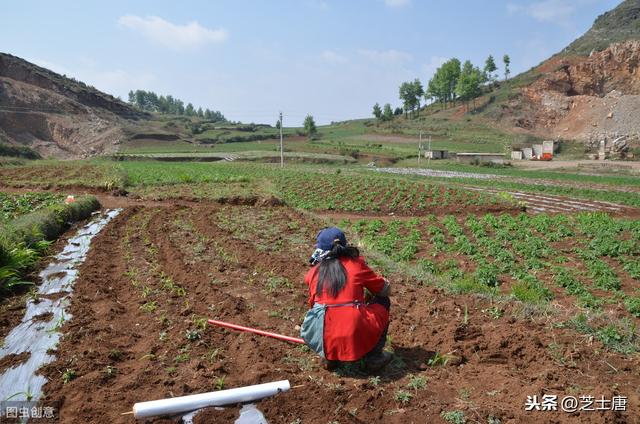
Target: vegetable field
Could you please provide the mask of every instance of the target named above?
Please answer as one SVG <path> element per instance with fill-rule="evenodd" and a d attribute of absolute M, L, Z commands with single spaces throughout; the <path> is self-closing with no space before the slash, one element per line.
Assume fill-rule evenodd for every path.
<path fill-rule="evenodd" d="M 640 291 L 637 286 L 640 281 L 640 221 L 615 219 L 603 213 L 583 213 L 572 217 L 560 215 L 493 215 L 457 217 L 450 215 L 438 218 L 433 215 L 405 220 L 361 220 L 343 221 L 360 239 L 362 245 L 388 256 L 393 260 L 424 274 L 433 274 L 442 277 L 442 284 L 458 293 L 479 293 L 492 296 L 508 296 L 523 302 L 538 304 L 557 302 L 588 312 L 607 312 L 619 318 L 640 318 Z"/>
<path fill-rule="evenodd" d="M 65 223 L 81 214 L 58 206 L 71 189 L 78 197 L 77 205 L 90 214 L 96 199 L 80 195 L 94 192 L 104 207 L 124 208 L 93 240 L 84 264 L 80 266 L 67 312 L 72 318 L 56 327 L 63 333 L 53 362 L 40 370 L 48 380 L 42 402 L 59 405 L 61 422 L 133 422 L 129 416 L 120 415 L 136 402 L 287 379 L 297 388 L 257 404 L 270 423 L 447 422 L 509 423 L 514 422 L 632 422 L 632 414 L 615 411 L 576 414 L 524 411 L 528 395 L 628 397 L 629 405 L 640 405 L 638 366 L 640 347 L 640 224 L 624 211 L 570 211 L 550 214 L 523 209 L 517 198 L 492 187 L 490 192 L 437 179 L 383 174 L 332 166 L 298 165 L 281 168 L 267 164 L 224 163 L 101 162 L 41 163 L 25 167 L 0 169 L 3 183 L 25 193 L 4 195 L 1 203 L 4 222 L 22 222 L 19 233 L 30 235 L 47 228 L 62 230 Z M 390 279 L 393 289 L 390 326 L 386 349 L 394 354 L 392 363 L 376 375 L 366 375 L 358 363 L 345 364 L 334 372 L 326 372 L 308 349 L 257 336 L 208 327 L 208 317 L 296 337 L 307 307 L 303 279 L 318 229 L 331 225 L 342 226 L 373 269 Z M 33 292 L 6 290 L 13 303 L 3 302 L 0 334 L 5 335 L 22 310 L 15 305 Z M 209 409 L 195 416 L 195 422 L 234 422 L 238 408 L 222 410 Z M 42 251 L 30 257 L 26 267 L 12 267 L 12 284 L 27 279 Z M 25 359 L 20 357 L 0 358 L 0 372 Z M 16 393 L 29 393 L 29 387 L 16 387 Z M 175 422 L 174 418 L 148 422 Z"/>
<path fill-rule="evenodd" d="M 519 207 L 516 202 L 494 195 L 488 195 L 463 189 L 453 188 L 440 184 L 431 184 L 405 180 L 366 176 L 332 175 L 326 176 L 321 174 L 302 173 L 278 179 L 278 189 L 284 201 L 294 206 L 305 209 L 352 212 L 381 213 L 396 213 L 400 215 L 419 215 L 436 210 L 440 213 L 450 210 L 458 211 L 462 208 L 469 210 L 517 211 Z"/>
<path fill-rule="evenodd" d="M 315 231 L 325 225 L 345 222 L 327 221 L 286 207 L 222 206 L 166 206 L 127 208 L 98 236 L 77 281 L 74 297 L 85 301 L 72 303 L 70 311 L 74 318 L 64 327 L 57 360 L 43 371 L 48 379 L 46 402 L 62 402 L 63 421 L 91 421 L 97 417 L 114 422 L 130 422 L 113 409 L 114 404 L 129 405 L 138 400 L 196 393 L 206 387 L 215 390 L 286 378 L 299 388 L 257 404 L 270 422 L 438 422 L 445 416 L 485 422 L 489 417 L 502 422 L 527 420 L 523 407 L 527 393 L 538 393 L 549 385 L 543 375 L 552 375 L 558 395 L 596 391 L 613 396 L 609 383 L 636 401 L 637 378 L 634 373 L 612 373 L 609 365 L 620 370 L 634 365 L 635 333 L 619 319 L 600 324 L 593 316 L 599 306 L 605 315 L 606 305 L 582 306 L 579 293 L 572 294 L 571 317 L 541 309 L 546 301 L 549 308 L 563 292 L 540 275 L 548 260 L 579 282 L 590 270 L 576 270 L 554 256 L 578 257 L 563 244 L 574 234 L 581 238 L 577 247 L 602 259 L 616 273 L 620 267 L 608 259 L 623 262 L 637 253 L 631 239 L 621 238 L 621 229 L 637 235 L 636 224 L 591 214 L 570 219 L 540 216 L 480 216 L 413 219 L 366 219 L 349 221 L 348 236 L 361 244 L 369 263 L 392 280 L 395 291 L 387 349 L 395 354 L 392 364 L 377 375 L 365 375 L 356 364 L 347 364 L 332 374 L 321 369 L 314 354 L 305 349 L 256 336 L 208 327 L 206 318 L 216 318 L 293 336 L 306 310 L 303 278 Z M 232 422 L 236 414 L 211 409 L 196 416 L 196 422 Z M 518 225 L 530 225 L 529 246 L 513 236 Z M 626 277 L 619 275 L 622 285 L 607 292 L 612 299 L 627 290 Z M 583 280 L 586 291 L 599 295 L 598 282 Z M 576 331 L 588 332 L 587 338 L 576 338 Z M 519 270 L 511 276 L 506 263 Z M 553 414 L 561 423 L 567 416 Z M 625 310 L 632 326 L 633 314 Z M 495 258 L 482 253 L 495 252 Z M 91 392 L 91 398 L 79 394 Z"/>
<path fill-rule="evenodd" d="M 42 208 L 45 208 L 54 204 L 60 204 L 64 200 L 65 196 L 57 193 L 4 193 L 0 192 L 0 222 L 12 220 L 17 217 Z"/>

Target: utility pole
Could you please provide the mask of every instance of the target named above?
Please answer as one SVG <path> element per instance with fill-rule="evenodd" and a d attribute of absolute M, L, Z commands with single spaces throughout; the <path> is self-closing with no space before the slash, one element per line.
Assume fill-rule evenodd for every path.
<path fill-rule="evenodd" d="M 284 167 L 284 162 L 283 141 L 283 122 L 282 113 L 281 111 L 279 115 L 280 129 L 280 160 L 281 168 Z"/>
<path fill-rule="evenodd" d="M 431 135 L 429 136 L 428 145 L 428 151 L 430 152 L 428 156 L 428 166 L 430 165 L 430 161 L 432 153 L 431 152 Z"/>
<path fill-rule="evenodd" d="M 419 132 L 419 137 L 418 154 L 418 166 L 420 163 L 421 159 L 422 141 L 422 131 Z"/>

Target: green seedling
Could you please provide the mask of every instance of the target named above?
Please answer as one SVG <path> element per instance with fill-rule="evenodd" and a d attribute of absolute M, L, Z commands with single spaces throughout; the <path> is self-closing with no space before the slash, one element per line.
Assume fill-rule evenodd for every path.
<path fill-rule="evenodd" d="M 177 363 L 188 362 L 190 359 L 190 354 L 185 352 L 177 355 L 174 358 L 174 362 Z"/>
<path fill-rule="evenodd" d="M 166 313 L 163 313 L 158 319 L 162 326 L 167 327 L 170 325 L 171 325 L 171 321 Z"/>
<path fill-rule="evenodd" d="M 47 330 L 47 333 L 51 334 L 52 333 L 57 332 L 61 329 L 64 324 L 65 320 L 65 316 L 64 311 L 63 309 L 60 316 L 56 322 L 53 327 Z"/>
<path fill-rule="evenodd" d="M 150 301 L 152 302 L 147 302 L 144 304 L 140 306 L 140 309 L 145 312 L 148 313 L 152 313 L 157 309 L 158 305 L 156 301 Z"/>
<path fill-rule="evenodd" d="M 447 355 L 443 355 L 438 352 L 436 352 L 434 356 L 427 361 L 427 364 L 432 367 L 441 366 L 446 366 L 450 359 L 451 358 Z"/>
<path fill-rule="evenodd" d="M 441 414 L 441 418 L 448 423 L 453 424 L 466 424 L 467 421 L 465 416 L 463 412 L 459 410 L 455 410 L 453 411 L 443 411 Z"/>
<path fill-rule="evenodd" d="M 373 376 L 375 377 L 370 377 L 368 381 L 369 384 L 375 387 L 379 386 L 381 379 L 379 376 Z"/>
<path fill-rule="evenodd" d="M 498 319 L 502 317 L 504 313 L 503 312 L 503 311 L 495 306 L 492 307 L 487 309 L 482 312 L 484 312 L 489 316 L 494 319 Z"/>
<path fill-rule="evenodd" d="M 414 390 L 415 391 L 423 389 L 426 387 L 427 380 L 425 377 L 421 376 L 410 375 L 409 381 L 407 385 L 407 387 Z"/>
<path fill-rule="evenodd" d="M 63 373 L 62 378 L 63 384 L 66 384 L 73 380 L 77 377 L 77 375 L 75 371 L 71 369 L 65 369 L 67 370 Z"/>
<path fill-rule="evenodd" d="M 206 355 L 206 357 L 209 361 L 213 363 L 217 361 L 224 351 L 222 348 L 216 348 L 212 350 Z"/>
<path fill-rule="evenodd" d="M 195 341 L 200 339 L 201 337 L 201 332 L 198 330 L 187 330 L 186 333 L 185 337 L 190 341 Z"/>
<path fill-rule="evenodd" d="M 143 286 L 142 291 L 142 297 L 145 298 L 146 298 L 151 295 L 153 290 L 149 287 L 147 286 Z"/>
<path fill-rule="evenodd" d="M 197 329 L 202 330 L 206 330 L 208 323 L 207 318 L 194 318 L 194 320 L 193 321 Z"/>
<path fill-rule="evenodd" d="M 395 392 L 394 399 L 399 402 L 406 404 L 413 398 L 413 394 L 409 392 L 401 390 L 399 390 Z"/>
<path fill-rule="evenodd" d="M 14 394 L 6 398 L 5 401 L 8 401 L 15 397 L 22 395 L 24 395 L 25 399 L 29 402 L 33 400 L 34 395 L 32 391 L 31 393 L 30 387 L 27 387 L 26 391 L 14 393 Z"/>

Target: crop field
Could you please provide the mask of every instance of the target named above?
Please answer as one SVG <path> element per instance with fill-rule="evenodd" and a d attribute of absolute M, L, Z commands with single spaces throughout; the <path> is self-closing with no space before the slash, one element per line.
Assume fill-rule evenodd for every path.
<path fill-rule="evenodd" d="M 535 213 L 501 190 L 483 191 L 437 179 L 376 173 L 326 165 L 289 165 L 283 170 L 270 164 L 95 161 L 91 162 L 37 162 L 25 167 L 0 168 L 1 185 L 12 188 L 2 201 L 2 212 L 14 216 L 63 199 L 66 194 L 94 193 L 105 207 L 120 207 L 124 210 L 93 239 L 85 262 L 79 268 L 72 299 L 65 313 L 72 318 L 56 327 L 62 334 L 53 362 L 39 370 L 47 379 L 42 402 L 60 406 L 61 422 L 134 422 L 125 412 L 136 402 L 287 379 L 297 388 L 256 404 L 270 423 L 453 422 L 633 422 L 633 412 L 605 411 L 587 415 L 523 410 L 528 396 L 549 393 L 559 396 L 626 396 L 630 405 L 640 404 L 638 367 L 640 308 L 640 226 L 632 211 L 566 211 L 559 213 Z M 330 225 L 340 225 L 374 269 L 391 280 L 393 287 L 391 320 L 386 349 L 394 354 L 392 363 L 376 375 L 366 375 L 357 363 L 346 364 L 331 373 L 320 368 L 317 356 L 305 348 L 258 336 L 209 327 L 208 317 L 297 337 L 306 309 L 306 289 L 302 280 L 318 229 Z M 3 338 L 21 311 L 16 300 L 35 295 L 31 292 L 17 292 L 12 302 L 3 304 L 0 334 Z M 195 416 L 196 423 L 234 422 L 238 408 L 221 410 L 208 409 Z M 0 363 L 0 373 L 23 358 L 11 358 Z M 16 393 L 29 393 L 29 387 L 16 387 Z M 147 422 L 176 422 L 174 418 Z"/>
<path fill-rule="evenodd" d="M 440 184 L 428 184 L 397 179 L 391 180 L 385 178 L 366 176 L 355 178 L 351 176 L 336 176 L 326 177 L 317 174 L 308 173 L 280 178 L 278 187 L 283 199 L 288 203 L 304 209 L 329 210 L 338 210 L 348 212 L 395 213 L 406 215 L 423 214 L 427 211 L 436 209 L 440 212 L 462 208 L 466 209 L 503 211 L 517 210 L 517 204 L 499 196 L 486 195 L 463 189 L 450 188 Z"/>
<path fill-rule="evenodd" d="M 582 213 L 575 216 L 553 215 L 493 215 L 457 217 L 450 215 L 438 218 L 432 215 L 425 218 L 345 221 L 341 223 L 360 237 L 362 245 L 391 257 L 397 263 L 409 266 L 419 273 L 433 274 L 442 277 L 442 284 L 458 293 L 477 293 L 492 296 L 509 296 L 520 301 L 537 304 L 559 302 L 569 309 L 597 313 L 607 313 L 611 318 L 632 319 L 640 317 L 640 292 L 637 288 L 640 281 L 640 220 L 616 220 L 603 213 Z"/>
<path fill-rule="evenodd" d="M 437 422 L 443 413 L 465 416 L 467 420 L 527 419 L 523 409 L 525 394 L 513 396 L 524 381 L 532 394 L 548 386 L 546 375 L 552 375 L 556 394 L 597 391 L 610 397 L 610 386 L 603 384 L 603 378 L 636 401 L 637 376 L 623 370 L 633 366 L 632 358 L 619 353 L 636 342 L 618 327 L 593 328 L 592 338 L 579 339 L 570 323 L 595 326 L 589 313 L 569 319 L 541 314 L 526 319 L 516 318 L 533 299 L 530 295 L 520 302 L 464 294 L 428 283 L 429 278 L 418 279 L 405 269 L 384 269 L 385 260 L 402 262 L 404 258 L 368 250 L 372 264 L 391 278 L 397 291 L 393 298 L 393 316 L 387 347 L 395 356 L 393 363 L 377 376 L 365 375 L 353 364 L 330 374 L 319 367 L 315 356 L 306 349 L 259 337 L 209 327 L 205 320 L 212 317 L 294 336 L 305 311 L 305 290 L 301 281 L 316 229 L 330 222 L 285 207 L 207 206 L 194 207 L 130 207 L 98 236 L 81 271 L 70 312 L 75 317 L 66 324 L 55 362 L 45 368 L 47 402 L 62 404 L 61 414 L 68 421 L 91 421 L 99 417 L 110 422 L 128 422 L 113 405 L 130 405 L 139 400 L 181 395 L 286 378 L 299 389 L 258 403 L 258 408 L 274 423 L 309 422 Z M 229 411 L 208 410 L 196 417 L 196 422 L 232 422 Z M 366 231 L 361 240 L 364 247 L 369 243 Z M 442 224 L 454 228 L 449 217 Z M 490 272 L 483 281 L 490 288 Z M 566 234 L 558 229 L 554 238 Z"/>
<path fill-rule="evenodd" d="M 60 194 L 54 193 L 6 193 L 0 192 L 0 222 L 12 220 L 17 217 L 36 210 L 47 207 L 54 204 L 60 204 L 64 200 L 64 196 Z"/>

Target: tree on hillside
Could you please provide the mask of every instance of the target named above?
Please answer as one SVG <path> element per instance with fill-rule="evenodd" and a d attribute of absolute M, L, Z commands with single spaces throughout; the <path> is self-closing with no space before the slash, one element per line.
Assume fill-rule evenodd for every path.
<path fill-rule="evenodd" d="M 456 96 L 456 92 L 455 91 L 460 73 L 460 62 L 457 58 L 452 58 L 439 67 L 429 82 L 427 88 L 425 95 L 425 99 L 435 99 L 443 105 L 443 107 L 446 107 L 448 102 L 455 102 Z"/>
<path fill-rule="evenodd" d="M 506 81 L 508 79 L 510 72 L 509 65 L 510 67 L 510 59 L 509 55 L 505 54 L 503 57 L 503 61 L 505 66 L 504 72 L 505 78 Z"/>
<path fill-rule="evenodd" d="M 496 78 L 495 77 L 494 73 L 497 69 L 494 59 L 492 55 L 489 55 L 485 62 L 484 71 L 485 76 L 486 74 L 486 78 L 488 81 L 492 81 Z"/>
<path fill-rule="evenodd" d="M 142 110 L 166 114 L 179 115 L 185 115 L 186 112 L 183 101 L 170 95 L 158 95 L 152 91 L 138 90 L 135 91 L 131 90 L 128 94 L 128 99 L 129 103 Z M 220 111 L 212 111 L 208 109 L 200 114 L 195 112 L 192 105 L 189 111 L 189 116 L 197 115 L 204 119 L 212 121 L 227 121 Z"/>
<path fill-rule="evenodd" d="M 204 118 L 204 113 L 201 107 L 200 106 L 197 110 L 197 113 L 196 113 L 198 117 L 203 118 Z"/>
<path fill-rule="evenodd" d="M 316 135 L 317 131 L 316 125 L 314 119 L 311 115 L 306 115 L 305 119 L 303 124 L 305 132 L 310 139 L 315 133 Z"/>
<path fill-rule="evenodd" d="M 420 102 L 421 99 L 424 94 L 424 90 L 422 84 L 417 77 L 414 81 L 410 82 L 406 82 L 402 83 L 399 89 L 399 96 L 403 103 L 405 113 L 408 117 L 408 112 L 412 112 L 416 110 L 419 116 Z"/>
<path fill-rule="evenodd" d="M 277 129 L 280 129 L 281 124 L 280 123 L 280 119 L 278 119 L 275 125 L 276 130 Z"/>
<path fill-rule="evenodd" d="M 408 112 L 413 110 L 415 106 L 416 102 L 414 91 L 414 87 L 412 82 L 403 82 L 399 88 L 399 97 L 403 103 L 403 108 L 405 112 L 405 115 L 408 119 Z"/>
<path fill-rule="evenodd" d="M 482 79 L 482 73 L 479 68 L 473 66 L 471 62 L 468 60 L 464 62 L 456 88 L 456 92 L 460 99 L 467 103 L 467 112 L 469 109 L 468 105 L 469 101 L 474 100 L 474 111 L 475 109 L 475 98 L 481 94 L 480 86 Z"/>
<path fill-rule="evenodd" d="M 193 116 L 195 113 L 194 106 L 190 103 L 188 103 L 185 109 L 185 114 L 188 116 Z"/>
<path fill-rule="evenodd" d="M 420 101 L 425 92 L 423 87 L 422 84 L 418 78 L 416 78 L 413 82 L 413 93 L 415 97 L 416 101 L 417 113 L 419 117 L 420 106 L 421 106 Z"/>
<path fill-rule="evenodd" d="M 383 121 L 389 121 L 393 119 L 394 114 L 392 110 L 391 105 L 388 103 L 386 103 L 383 108 L 383 112 L 382 117 Z M 402 113 L 401 111 L 400 115 Z"/>
<path fill-rule="evenodd" d="M 393 115 L 396 116 L 402 115 L 403 113 L 403 112 L 402 108 L 398 107 L 397 106 L 393 112 Z"/>
<path fill-rule="evenodd" d="M 380 121 L 382 116 L 382 110 L 379 104 L 380 103 L 375 103 L 375 104 L 373 107 L 373 114 L 378 121 Z"/>

